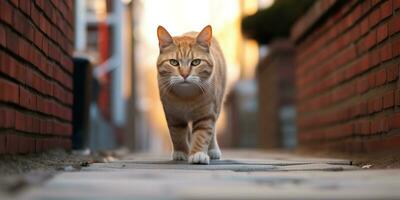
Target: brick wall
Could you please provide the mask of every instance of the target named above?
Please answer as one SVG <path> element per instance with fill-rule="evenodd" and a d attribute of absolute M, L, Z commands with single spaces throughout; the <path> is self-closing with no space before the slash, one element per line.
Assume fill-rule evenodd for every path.
<path fill-rule="evenodd" d="M 72 116 L 71 106 L 73 101 L 72 86 L 72 79 L 73 65 L 72 61 L 73 41 L 73 1 L 67 0 L 54 0 L 50 1 L 40 0 L 33 1 L 23 0 L 0 0 L 0 154 L 9 153 L 19 153 L 38 152 L 57 147 L 64 148 L 70 148 L 70 137 L 72 133 L 72 128 L 71 124 Z"/>
<path fill-rule="evenodd" d="M 400 149 L 400 84 L 399 80 L 400 54 L 400 0 L 351 0 L 345 1 L 328 0 L 317 2 L 295 25 L 292 30 L 292 38 L 296 43 L 296 75 L 298 123 L 299 130 L 298 139 L 301 147 L 326 148 L 332 150 L 339 150 L 351 152 L 361 152 L 382 151 L 392 149 Z"/>

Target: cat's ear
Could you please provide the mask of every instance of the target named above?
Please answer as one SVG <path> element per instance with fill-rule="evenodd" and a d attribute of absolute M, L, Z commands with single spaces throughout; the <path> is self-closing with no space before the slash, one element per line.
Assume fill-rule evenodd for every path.
<path fill-rule="evenodd" d="M 212 34 L 212 27 L 209 25 L 206 26 L 206 27 L 202 29 L 202 31 L 198 34 L 196 39 L 197 43 L 204 47 L 209 48 L 210 44 L 211 44 Z"/>
<path fill-rule="evenodd" d="M 157 30 L 157 34 L 159 42 L 159 45 L 160 49 L 164 48 L 172 44 L 173 42 L 172 36 L 169 33 L 164 27 L 160 26 L 158 26 Z"/>

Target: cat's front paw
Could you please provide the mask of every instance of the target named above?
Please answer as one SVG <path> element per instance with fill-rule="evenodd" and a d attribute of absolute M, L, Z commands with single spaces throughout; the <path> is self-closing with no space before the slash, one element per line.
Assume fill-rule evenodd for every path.
<path fill-rule="evenodd" d="M 173 160 L 178 161 L 182 161 L 182 160 L 186 161 L 188 159 L 187 157 L 187 153 L 185 153 L 181 151 L 174 151 L 172 155 Z"/>
<path fill-rule="evenodd" d="M 220 149 L 210 149 L 209 151 L 208 149 L 208 154 L 210 158 L 210 159 L 215 160 L 217 160 L 221 158 L 221 153 Z"/>
<path fill-rule="evenodd" d="M 196 152 L 196 153 L 189 156 L 189 158 L 188 162 L 191 164 L 207 164 L 208 166 L 210 158 L 209 157 L 206 153 L 202 152 Z"/>

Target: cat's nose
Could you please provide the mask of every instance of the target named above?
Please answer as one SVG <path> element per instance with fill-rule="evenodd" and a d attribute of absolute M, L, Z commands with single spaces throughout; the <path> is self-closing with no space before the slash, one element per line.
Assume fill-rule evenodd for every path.
<path fill-rule="evenodd" d="M 186 80 L 186 79 L 190 74 L 190 69 L 180 69 L 179 72 L 182 77 Z"/>
<path fill-rule="evenodd" d="M 186 79 L 189 75 L 189 73 L 183 73 L 179 74 L 183 77 L 183 79 L 187 80 Z"/>

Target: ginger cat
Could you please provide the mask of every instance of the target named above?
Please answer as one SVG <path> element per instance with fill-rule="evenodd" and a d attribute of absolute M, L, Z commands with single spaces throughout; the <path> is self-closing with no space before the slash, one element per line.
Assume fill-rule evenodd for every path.
<path fill-rule="evenodd" d="M 221 152 L 217 142 L 216 131 L 216 122 L 220 113 L 224 97 L 226 81 L 226 66 L 224 57 L 217 41 L 212 36 L 212 28 L 208 24 L 200 33 L 192 32 L 179 36 L 172 37 L 165 28 L 159 26 L 157 30 L 160 53 L 157 62 L 159 91 L 165 114 L 174 150 L 172 156 L 174 160 L 188 160 L 189 163 L 198 164 L 209 164 L 210 159 L 219 159 L 221 156 Z"/>

